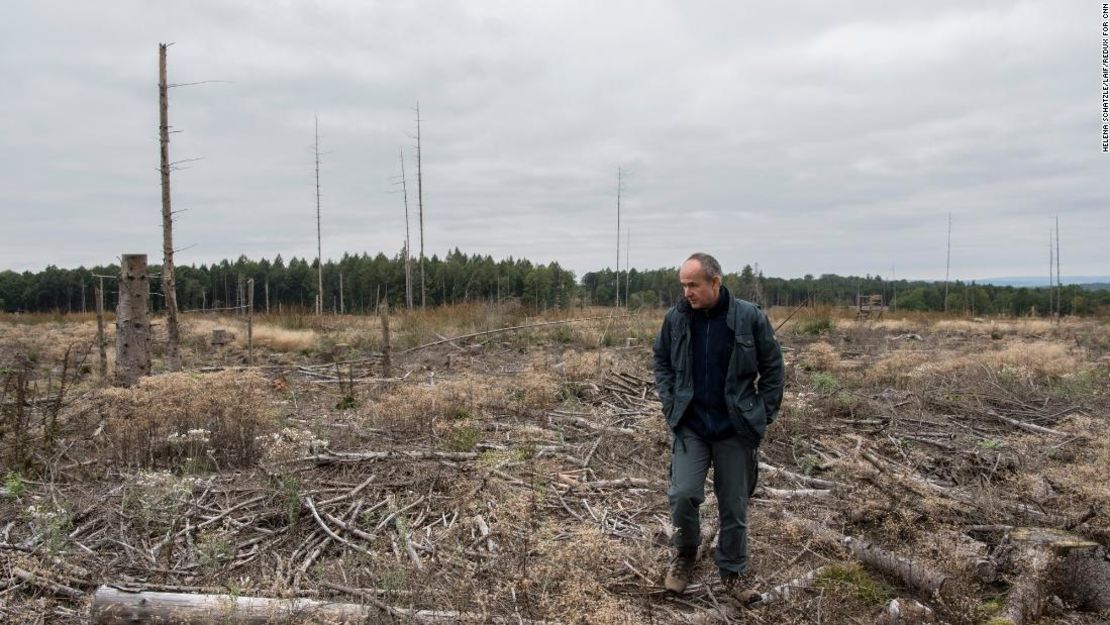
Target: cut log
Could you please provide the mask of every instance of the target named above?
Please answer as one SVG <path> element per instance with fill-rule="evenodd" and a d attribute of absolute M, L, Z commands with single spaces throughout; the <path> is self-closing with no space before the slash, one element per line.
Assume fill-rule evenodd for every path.
<path fill-rule="evenodd" d="M 181 625 L 265 625 L 274 623 L 336 625 L 345 624 L 404 623 L 437 624 L 468 622 L 486 622 L 522 625 L 557 625 L 549 622 L 454 611 L 428 610 L 390 606 L 364 591 L 322 581 L 322 586 L 357 596 L 370 605 L 338 603 L 302 598 L 281 599 L 208 594 L 192 594 L 161 592 L 128 592 L 102 585 L 96 592 L 91 611 L 94 625 L 129 625 L 139 623 L 170 623 Z"/>
<path fill-rule="evenodd" d="M 280 599 L 223 595 L 156 592 L 127 592 L 103 585 L 96 592 L 91 610 L 93 623 L 97 625 L 120 625 L 149 622 L 188 625 L 224 624 L 231 625 L 260 625 L 270 623 L 361 623 L 388 622 L 389 618 L 376 608 L 354 604 L 333 603 L 303 598 Z"/>
<path fill-rule="evenodd" d="M 1055 596 L 1078 609 L 1095 611 L 1110 608 L 1110 561 L 1105 550 L 1101 545 L 1062 530 L 1043 528 L 1014 528 L 995 551 L 994 559 L 1012 573 L 1013 583 L 1002 615 L 1015 625 L 1022 625 L 1033 621 L 1041 615 Z"/>

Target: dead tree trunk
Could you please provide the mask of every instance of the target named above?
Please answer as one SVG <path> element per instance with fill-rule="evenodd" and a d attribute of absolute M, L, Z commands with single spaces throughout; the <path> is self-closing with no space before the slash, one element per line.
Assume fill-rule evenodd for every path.
<path fill-rule="evenodd" d="M 389 322 L 389 307 L 387 301 L 383 301 L 380 306 L 380 316 L 382 327 L 382 338 L 383 342 L 382 351 L 382 361 L 383 377 L 387 378 L 391 377 L 391 342 Z"/>
<path fill-rule="evenodd" d="M 149 375 L 151 371 L 151 328 L 149 318 L 150 287 L 147 266 L 147 256 L 143 254 L 127 254 L 122 256 L 120 277 L 118 282 L 119 292 L 117 312 L 117 332 L 116 383 L 125 386 L 134 385 L 140 377 Z"/>
<path fill-rule="evenodd" d="M 248 355 L 248 365 L 253 367 L 253 322 L 254 292 L 255 288 L 254 279 L 250 278 L 247 282 L 248 286 L 247 299 L 247 333 Z"/>
<path fill-rule="evenodd" d="M 935 570 L 925 564 L 884 549 L 862 538 L 847 536 L 819 522 L 789 514 L 790 519 L 804 527 L 816 536 L 843 545 L 863 564 L 884 574 L 900 579 L 903 583 L 927 596 L 942 592 L 949 577 L 943 573 Z"/>
<path fill-rule="evenodd" d="M 99 368 L 98 370 L 100 383 L 105 384 L 107 380 L 107 366 L 106 343 L 104 331 L 104 305 L 103 278 L 99 278 L 99 284 L 94 286 L 95 292 L 96 317 L 97 321 L 97 340 L 99 360 Z"/>
<path fill-rule="evenodd" d="M 409 218 L 409 209 L 407 191 L 407 183 L 404 165 L 403 148 L 400 152 L 401 170 L 401 181 L 405 212 L 405 259 L 404 257 L 405 268 L 406 310 L 412 310 L 413 306 L 413 292 L 412 281 L 410 225 Z"/>
<path fill-rule="evenodd" d="M 422 157 L 421 134 L 421 120 L 420 115 L 419 102 L 417 102 L 416 107 L 417 137 L 417 172 L 418 194 L 419 227 L 420 245 L 420 253 L 419 257 L 420 267 L 421 297 L 421 307 L 426 308 L 425 264 L 424 247 L 424 220 L 422 186 Z"/>
<path fill-rule="evenodd" d="M 316 310 L 316 315 L 321 317 L 323 309 L 323 277 L 321 221 L 320 208 L 320 182 L 319 175 L 320 171 L 319 148 L 318 123 L 318 116 L 314 120 L 314 148 L 315 170 L 316 204 L 316 217 L 318 250 L 317 265 L 318 263 Z"/>
<path fill-rule="evenodd" d="M 159 44 L 160 149 L 163 244 L 163 259 L 162 278 L 166 315 L 167 342 L 166 349 L 166 366 L 171 371 L 179 371 L 181 367 L 180 352 L 180 338 L 177 314 L 177 305 L 175 287 L 174 254 L 172 231 L 172 218 L 170 194 L 170 166 L 168 150 L 169 139 L 168 110 L 168 93 L 166 61 L 167 44 Z"/>
<path fill-rule="evenodd" d="M 1095 611 L 1110 608 L 1110 562 L 1105 549 L 1098 543 L 1086 540 L 1062 530 L 1043 528 L 1014 528 L 993 555 L 1002 567 L 1012 572 L 1014 581 L 1009 592 L 1003 616 L 1015 625 L 1022 625 L 1036 620 L 1056 596 L 1078 609 Z"/>
<path fill-rule="evenodd" d="M 324 623 L 361 623 L 374 622 L 375 615 L 384 623 L 386 619 L 380 610 L 362 605 L 336 603 L 299 598 L 279 599 L 252 597 L 236 597 L 229 595 L 199 595 L 162 592 L 126 592 L 102 585 L 96 592 L 92 607 L 93 622 L 98 625 L 120 625 L 145 622 L 159 622 L 189 624 L 231 624 L 252 625 L 271 622 Z"/>

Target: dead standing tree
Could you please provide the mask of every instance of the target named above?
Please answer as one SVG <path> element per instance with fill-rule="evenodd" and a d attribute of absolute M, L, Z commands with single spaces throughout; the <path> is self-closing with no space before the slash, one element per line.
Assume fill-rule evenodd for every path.
<path fill-rule="evenodd" d="M 150 284 L 147 268 L 147 256 L 143 254 L 124 254 L 121 260 L 119 282 L 119 293 L 117 309 L 117 332 L 116 383 L 123 386 L 133 386 L 141 376 L 149 375 L 151 371 L 151 327 L 149 319 Z"/>
<path fill-rule="evenodd" d="M 405 244 L 404 248 L 405 254 L 404 262 L 405 278 L 406 308 L 412 311 L 413 305 L 412 270 L 411 263 L 411 248 L 409 212 L 407 189 L 407 183 L 404 165 L 403 147 L 400 151 L 401 176 L 400 181 L 402 188 L 404 202 L 405 216 Z"/>
<path fill-rule="evenodd" d="M 418 198 L 420 249 L 419 257 L 420 269 L 421 303 L 422 308 L 426 307 L 425 265 L 424 244 L 424 220 L 422 188 L 422 156 L 421 133 L 421 122 L 419 102 L 416 103 L 416 146 L 417 168 Z"/>
<path fill-rule="evenodd" d="M 166 55 L 168 44 L 159 43 L 159 61 L 160 165 L 163 242 L 163 261 L 162 278 L 166 315 L 167 342 L 166 351 L 166 366 L 171 371 L 177 371 L 181 369 L 180 346 L 180 336 L 178 323 L 175 284 L 174 258 L 170 188 L 169 134 L 168 111 L 168 93 Z"/>
<path fill-rule="evenodd" d="M 323 308 L 323 279 L 322 250 L 321 222 L 320 199 L 320 180 L 319 176 L 320 170 L 319 147 L 318 116 L 314 116 L 314 148 L 315 182 L 316 218 L 317 232 L 318 254 L 317 260 L 318 270 L 318 288 L 316 300 L 316 315 L 321 317 Z"/>

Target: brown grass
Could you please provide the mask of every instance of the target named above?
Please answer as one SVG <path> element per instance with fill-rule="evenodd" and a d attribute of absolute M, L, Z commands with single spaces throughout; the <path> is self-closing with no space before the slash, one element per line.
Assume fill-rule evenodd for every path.
<path fill-rule="evenodd" d="M 109 388 L 94 393 L 90 400 L 101 423 L 92 441 L 117 464 L 128 466 L 183 468 L 221 468 L 251 466 L 259 456 L 255 437 L 276 430 L 278 423 L 266 394 L 267 381 L 254 372 L 220 372 L 211 374 L 176 373 L 144 378 L 134 388 Z"/>

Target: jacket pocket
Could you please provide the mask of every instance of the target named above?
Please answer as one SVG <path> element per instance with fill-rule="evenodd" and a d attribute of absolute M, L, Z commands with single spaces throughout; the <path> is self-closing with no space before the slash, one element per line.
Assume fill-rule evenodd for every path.
<path fill-rule="evenodd" d="M 758 370 L 754 335 L 737 333 L 735 337 L 734 352 L 734 356 L 736 359 L 736 372 L 742 375 L 747 374 L 755 374 Z"/>
<path fill-rule="evenodd" d="M 765 434 L 767 425 L 766 410 L 761 397 L 755 395 L 740 400 L 738 407 L 741 419 L 755 437 L 757 441 L 761 441 Z"/>

